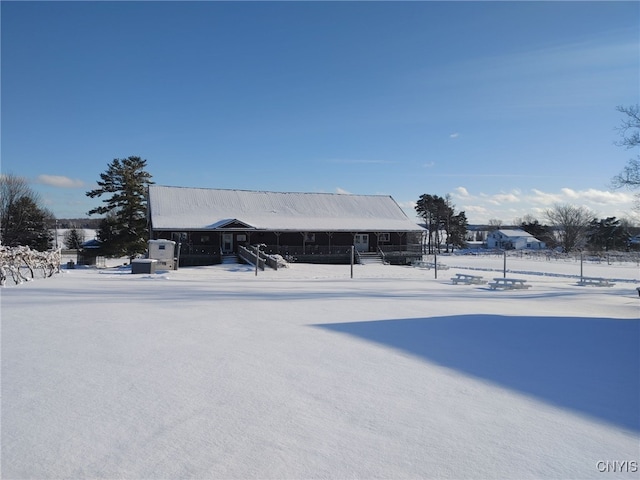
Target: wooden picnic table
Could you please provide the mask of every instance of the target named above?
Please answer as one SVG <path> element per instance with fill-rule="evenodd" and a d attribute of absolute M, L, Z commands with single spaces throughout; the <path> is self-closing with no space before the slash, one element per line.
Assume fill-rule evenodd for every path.
<path fill-rule="evenodd" d="M 579 285 L 586 286 L 590 286 L 611 287 L 615 285 L 615 284 L 606 279 L 602 278 L 584 277 L 578 282 Z"/>
<path fill-rule="evenodd" d="M 466 284 L 484 284 L 488 283 L 481 277 L 482 276 L 457 273 L 456 276 L 451 279 L 454 285 L 455 284 L 461 283 Z"/>
<path fill-rule="evenodd" d="M 507 290 L 512 289 L 523 289 L 530 288 L 531 285 L 526 284 L 526 280 L 521 279 L 509 278 L 494 278 L 494 282 L 489 284 L 489 287 L 494 290 L 497 289 L 503 289 Z"/>

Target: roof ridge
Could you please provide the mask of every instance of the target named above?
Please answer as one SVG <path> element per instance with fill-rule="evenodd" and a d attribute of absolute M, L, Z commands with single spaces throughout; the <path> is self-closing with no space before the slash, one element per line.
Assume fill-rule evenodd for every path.
<path fill-rule="evenodd" d="M 195 187 L 182 186 L 166 185 L 154 184 L 149 186 L 155 188 L 159 187 L 164 188 L 169 188 L 198 190 L 217 191 L 237 192 L 258 193 L 283 194 L 315 195 L 349 196 L 366 197 L 393 197 L 389 194 L 355 194 L 349 193 L 327 192 L 313 192 L 291 191 L 258 190 L 230 188 Z"/>

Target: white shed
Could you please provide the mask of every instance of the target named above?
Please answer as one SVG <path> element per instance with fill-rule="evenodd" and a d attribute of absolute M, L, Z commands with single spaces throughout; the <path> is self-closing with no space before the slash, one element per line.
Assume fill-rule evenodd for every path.
<path fill-rule="evenodd" d="M 149 258 L 154 259 L 158 261 L 157 266 L 158 269 L 165 269 L 172 270 L 177 269 L 175 248 L 176 242 L 164 239 L 160 239 L 156 240 L 149 240 L 148 245 Z"/>

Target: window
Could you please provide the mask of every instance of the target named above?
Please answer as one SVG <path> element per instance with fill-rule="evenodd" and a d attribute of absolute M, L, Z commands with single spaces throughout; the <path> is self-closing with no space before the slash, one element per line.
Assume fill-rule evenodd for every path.
<path fill-rule="evenodd" d="M 380 233 L 378 236 L 378 241 L 381 242 L 390 242 L 390 233 Z"/>
<path fill-rule="evenodd" d="M 162 244 L 158 245 L 159 250 L 165 250 L 166 245 L 165 244 Z"/>

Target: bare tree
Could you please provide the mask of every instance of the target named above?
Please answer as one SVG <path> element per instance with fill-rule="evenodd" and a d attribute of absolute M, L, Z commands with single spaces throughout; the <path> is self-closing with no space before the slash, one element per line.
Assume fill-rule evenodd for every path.
<path fill-rule="evenodd" d="M 488 222 L 489 231 L 493 231 L 498 230 L 502 227 L 503 223 L 502 220 L 498 219 L 489 219 Z"/>
<path fill-rule="evenodd" d="M 616 142 L 616 145 L 624 147 L 628 149 L 640 146 L 640 106 L 637 104 L 626 107 L 622 106 L 616 107 L 616 110 L 627 116 L 622 121 L 619 127 L 616 128 L 622 137 L 620 141 Z"/>
<path fill-rule="evenodd" d="M 566 253 L 583 247 L 586 243 L 591 222 L 595 219 L 595 214 L 585 207 L 580 207 L 567 204 L 557 204 L 545 212 L 545 215 L 552 226 L 555 227 L 555 234 L 557 235 L 559 244 Z"/>
<path fill-rule="evenodd" d="M 627 116 L 622 121 L 620 126 L 616 128 L 622 138 L 615 144 L 627 149 L 631 149 L 640 147 L 640 106 L 636 104 L 628 107 L 618 106 L 617 110 Z M 623 170 L 612 179 L 612 184 L 614 188 L 627 188 L 633 190 L 640 188 L 640 155 L 636 155 L 636 157 L 629 159 Z M 636 195 L 636 203 L 635 208 L 640 210 L 640 193 Z"/>

